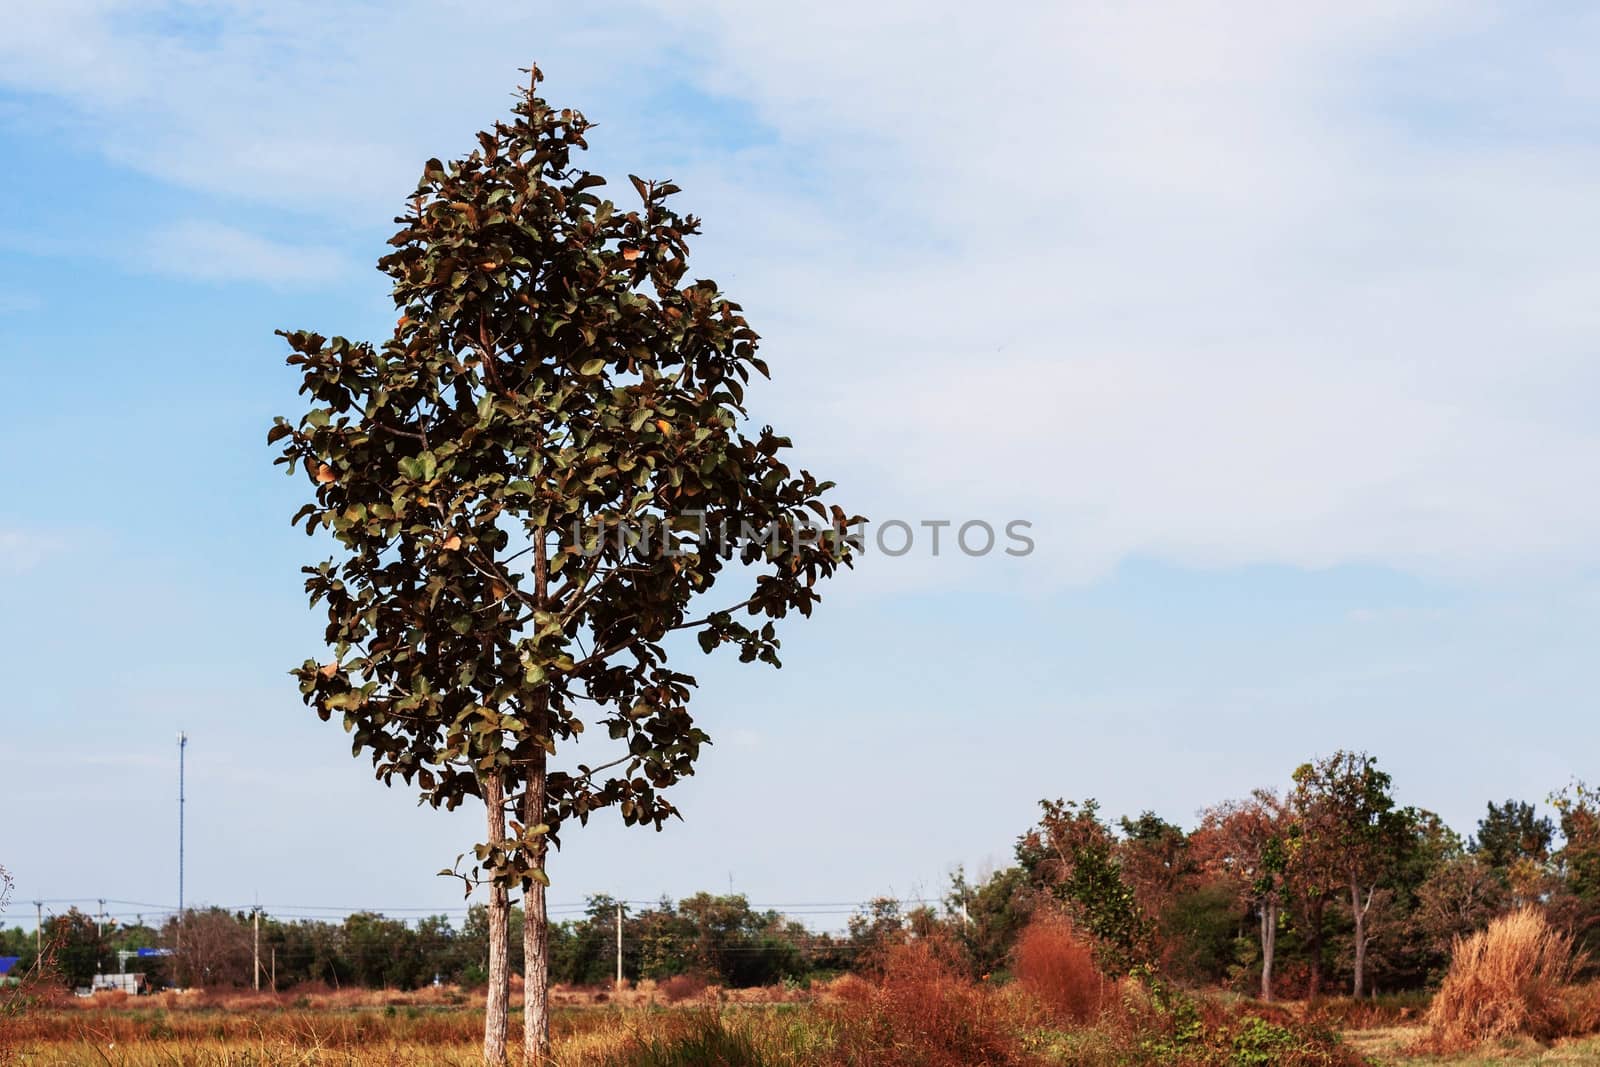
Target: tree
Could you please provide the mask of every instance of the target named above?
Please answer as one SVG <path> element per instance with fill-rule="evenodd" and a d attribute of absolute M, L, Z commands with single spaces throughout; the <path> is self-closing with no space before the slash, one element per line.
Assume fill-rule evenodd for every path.
<path fill-rule="evenodd" d="M 1533 804 L 1508 799 L 1503 805 L 1488 802 L 1486 815 L 1479 821 L 1477 833 L 1468 845 L 1469 851 L 1481 857 L 1491 868 L 1509 872 L 1519 861 L 1527 860 L 1541 865 L 1549 859 L 1556 826 L 1548 816 L 1539 817 Z"/>
<path fill-rule="evenodd" d="M 1038 828 L 1023 836 L 1017 846 L 1018 861 L 1031 876 L 1064 903 L 1075 924 L 1095 938 L 1097 960 L 1105 971 L 1115 977 L 1149 961 L 1150 924 L 1124 878 L 1117 857 L 1117 842 L 1109 827 L 1100 819 L 1098 802 L 1091 797 L 1082 802 L 1041 801 L 1042 816 Z"/>
<path fill-rule="evenodd" d="M 66 913 L 49 918 L 45 938 L 55 946 L 55 963 L 58 975 L 68 988 L 89 988 L 95 974 L 101 973 L 104 954 L 104 941 L 94 919 L 73 906 Z"/>
<path fill-rule="evenodd" d="M 971 959 L 974 971 L 981 975 L 989 974 L 1005 966 L 1015 943 L 1031 917 L 1036 895 L 1028 886 L 1028 873 L 1021 866 L 1010 866 L 994 872 L 975 885 L 969 882 L 963 868 L 958 867 L 951 877 L 951 888 L 943 900 L 947 913 L 955 917 L 956 937 Z"/>
<path fill-rule="evenodd" d="M 1230 883 L 1239 900 L 1256 913 L 1261 954 L 1260 997 L 1270 1002 L 1274 995 L 1273 981 L 1277 938 L 1285 891 L 1287 812 L 1284 802 L 1272 790 L 1256 790 L 1248 800 L 1224 802 L 1205 811 L 1194 836 L 1194 848 L 1201 864 Z"/>
<path fill-rule="evenodd" d="M 250 981 L 253 963 L 251 937 L 243 914 L 216 907 L 201 909 L 187 909 L 181 918 L 181 943 L 178 937 L 180 930 L 178 917 L 169 918 L 164 929 L 164 938 L 170 944 L 180 944 L 176 957 L 177 971 L 185 982 L 205 988 L 247 985 Z"/>
<path fill-rule="evenodd" d="M 1115 849 L 1122 878 L 1132 891 L 1142 911 L 1157 921 L 1184 890 L 1192 883 L 1195 867 L 1189 848 L 1189 838 L 1180 827 L 1161 818 L 1151 811 L 1145 811 L 1136 819 L 1124 817 L 1119 820 L 1120 838 Z"/>
<path fill-rule="evenodd" d="M 1479 821 L 1477 833 L 1468 846 L 1470 851 L 1481 858 L 1507 885 L 1515 903 L 1533 903 L 1545 898 L 1548 893 L 1556 825 L 1548 816 L 1539 816 L 1532 804 L 1508 799 L 1503 805 L 1488 803 L 1486 815 Z"/>
<path fill-rule="evenodd" d="M 1567 888 L 1580 899 L 1589 900 L 1600 898 L 1600 792 L 1581 782 L 1575 782 L 1551 797 L 1550 802 L 1558 812 L 1563 843 L 1556 857 Z"/>
<path fill-rule="evenodd" d="M 578 111 L 553 109 L 538 96 L 536 68 L 511 118 L 478 135 L 479 149 L 449 165 L 430 159 L 380 267 L 391 277 L 399 321 L 382 348 L 302 331 L 284 333 L 313 406 L 295 422 L 279 419 L 269 434 L 290 472 L 303 470 L 314 494 L 294 521 L 332 534 L 340 556 L 305 569 L 310 602 L 326 608 L 331 659 L 306 661 L 296 672 L 304 699 L 325 720 L 337 714 L 386 785 L 398 777 L 418 788 L 423 802 L 452 809 L 471 796 L 485 803 L 487 833 L 464 880 L 488 885 L 490 950 L 484 1057 L 493 1064 L 505 1058 L 510 892 L 523 892 L 527 1061 L 542 1062 L 548 1051 L 547 851 L 567 825 L 613 805 L 629 825 L 661 827 L 677 811 L 662 792 L 692 771 L 706 737 L 687 711 L 696 680 L 669 664 L 667 637 L 692 630 L 705 652 L 729 645 L 742 659 L 778 665 L 777 619 L 813 611 L 820 581 L 851 560 L 848 530 L 862 521 L 823 501 L 828 484 L 778 458 L 791 443 L 766 426 L 752 439 L 739 430 L 750 375 L 768 373 L 741 309 L 706 279 L 684 284 L 689 239 L 699 223 L 668 206 L 676 185 L 630 178 L 640 206 L 627 210 L 593 193 L 605 180 L 572 164 L 591 125 Z M 558 765 L 552 761 L 594 721 L 622 748 L 614 759 Z M 701 599 L 736 563 L 750 582 L 707 612 Z"/>
<path fill-rule="evenodd" d="M 1506 885 L 1478 854 L 1452 856 L 1434 870 L 1416 890 L 1417 902 L 1409 932 L 1412 941 L 1431 956 L 1433 964 L 1432 978 L 1441 978 L 1455 940 L 1482 929 L 1506 908 Z"/>
<path fill-rule="evenodd" d="M 1442 870 L 1465 855 L 1463 840 L 1432 811 L 1408 807 L 1395 811 L 1391 861 L 1373 898 L 1366 930 L 1368 949 L 1365 964 L 1365 984 L 1370 994 L 1381 980 L 1386 988 L 1424 986 L 1448 961 L 1448 939 L 1442 957 L 1435 949 L 1432 939 L 1422 932 L 1423 891 Z"/>
<path fill-rule="evenodd" d="M 850 916 L 847 925 L 851 956 L 856 970 L 868 973 L 880 972 L 891 949 L 907 939 L 906 921 L 898 900 L 888 897 L 877 897 Z"/>
<path fill-rule="evenodd" d="M 1295 771 L 1291 804 L 1296 825 L 1291 851 L 1299 857 L 1307 891 L 1314 901 L 1312 996 L 1317 995 L 1321 963 L 1321 903 L 1326 893 L 1348 890 L 1354 932 L 1353 996 L 1363 996 L 1368 935 L 1367 919 L 1379 887 L 1407 837 L 1409 827 L 1403 814 L 1395 812 L 1390 790 L 1392 777 L 1378 769 L 1376 759 L 1364 753 L 1338 751 L 1329 757 L 1303 765 Z"/>

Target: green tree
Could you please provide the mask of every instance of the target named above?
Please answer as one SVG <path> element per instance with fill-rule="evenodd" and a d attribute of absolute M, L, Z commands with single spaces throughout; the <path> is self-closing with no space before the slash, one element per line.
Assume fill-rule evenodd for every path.
<path fill-rule="evenodd" d="M 726 985 L 738 987 L 771 984 L 786 978 L 799 977 L 805 970 L 803 953 L 795 941 L 795 929 L 774 911 L 758 912 L 751 908 L 746 897 L 740 894 L 720 895 L 699 893 L 678 901 L 677 912 L 695 933 L 695 956 L 700 968 L 719 977 Z"/>
<path fill-rule="evenodd" d="M 45 934 L 46 941 L 55 946 L 54 962 L 58 976 L 68 988 L 88 988 L 94 975 L 100 973 L 105 950 L 103 939 L 94 919 L 73 906 L 66 913 L 48 918 Z"/>
<path fill-rule="evenodd" d="M 1101 968 L 1111 975 L 1125 973 L 1137 965 L 1150 963 L 1151 926 L 1118 862 L 1116 837 L 1099 816 L 1099 803 L 1093 797 L 1082 802 L 1041 801 L 1042 816 L 1038 827 L 1024 836 L 1017 845 L 1018 861 L 1036 883 L 1047 888 L 1065 906 L 1078 927 L 1093 936 Z"/>
<path fill-rule="evenodd" d="M 1381 982 L 1384 988 L 1421 987 L 1448 961 L 1435 952 L 1430 938 L 1422 933 L 1420 921 L 1424 905 L 1422 893 L 1440 871 L 1465 855 L 1463 840 L 1434 812 L 1410 807 L 1395 810 L 1390 863 L 1375 895 L 1367 930 L 1369 949 L 1366 961 L 1366 984 L 1370 992 Z"/>
<path fill-rule="evenodd" d="M 951 915 L 957 941 L 964 947 L 977 974 L 988 975 L 1005 967 L 1018 937 L 1032 915 L 1037 894 L 1030 889 L 1028 872 L 1022 866 L 1011 866 L 992 873 L 988 878 L 975 885 L 969 882 L 964 870 L 958 867 L 951 879 L 951 887 L 944 899 L 946 911 Z"/>
<path fill-rule="evenodd" d="M 1486 815 L 1479 821 L 1477 832 L 1469 844 L 1469 850 L 1476 855 L 1504 881 L 1517 902 L 1527 903 L 1544 899 L 1550 890 L 1551 864 L 1557 825 L 1547 816 L 1539 816 L 1533 804 L 1508 799 L 1503 805 L 1488 803 Z"/>
<path fill-rule="evenodd" d="M 696 679 L 669 664 L 667 637 L 694 630 L 704 651 L 731 646 L 742 660 L 778 664 L 777 619 L 813 611 L 820 581 L 851 560 L 847 530 L 862 520 L 822 501 L 828 484 L 778 458 L 791 442 L 766 426 L 752 438 L 741 432 L 746 382 L 767 371 L 742 311 L 709 280 L 683 281 L 697 220 L 668 206 L 677 186 L 631 178 L 640 205 L 627 210 L 593 192 L 606 181 L 572 163 L 592 125 L 578 111 L 551 108 L 538 94 L 536 69 L 511 118 L 478 135 L 479 149 L 449 164 L 430 159 L 380 267 L 391 277 L 399 322 L 382 347 L 300 331 L 284 333 L 312 405 L 297 421 L 279 419 L 269 434 L 290 472 L 303 471 L 314 494 L 294 520 L 334 536 L 339 557 L 305 569 L 310 602 L 326 609 L 332 657 L 297 669 L 303 699 L 325 720 L 338 715 L 383 781 L 415 784 L 426 803 L 453 809 L 470 796 L 485 803 L 487 832 L 464 879 L 489 885 L 489 974 L 484 1053 L 489 1063 L 505 1058 L 510 892 L 523 892 L 527 1062 L 541 1063 L 548 1054 L 547 850 L 567 825 L 613 805 L 628 825 L 659 827 L 677 811 L 662 792 L 691 772 L 706 740 L 687 710 Z M 621 749 L 611 760 L 555 765 L 563 746 L 596 721 Z M 748 582 L 706 611 L 702 599 L 735 565 Z"/>
<path fill-rule="evenodd" d="M 1541 865 L 1549 859 L 1555 832 L 1555 823 L 1547 816 L 1539 816 L 1533 804 L 1508 799 L 1502 806 L 1489 801 L 1485 816 L 1479 820 L 1477 832 L 1468 844 L 1468 850 L 1477 855 L 1492 868 L 1507 871 L 1524 859 Z"/>
<path fill-rule="evenodd" d="M 1365 753 L 1338 751 L 1329 757 L 1301 765 L 1295 772 L 1291 806 L 1295 822 L 1290 854 L 1298 858 L 1308 892 L 1320 901 L 1333 892 L 1348 891 L 1354 931 L 1353 996 L 1361 997 L 1365 989 L 1365 964 L 1369 938 L 1367 921 L 1377 893 L 1408 839 L 1410 827 L 1405 813 L 1394 811 L 1390 775 L 1378 769 L 1376 759 Z M 1320 903 L 1315 914 L 1312 996 L 1316 996 L 1321 964 Z"/>

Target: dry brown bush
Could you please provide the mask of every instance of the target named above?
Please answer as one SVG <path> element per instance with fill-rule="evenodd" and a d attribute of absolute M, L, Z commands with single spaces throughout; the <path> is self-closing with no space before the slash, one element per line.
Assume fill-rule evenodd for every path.
<path fill-rule="evenodd" d="M 1039 1001 L 1058 1022 L 1081 1024 L 1097 1019 L 1105 1007 L 1111 986 L 1095 967 L 1092 947 L 1077 935 L 1069 922 L 1060 917 L 1043 916 L 1030 924 L 1021 935 L 1014 953 L 1014 969 L 1019 984 Z"/>
<path fill-rule="evenodd" d="M 968 1067 L 973 1064 L 1002 1065 L 1026 1062 L 1017 1043 L 1017 1028 L 1008 1014 L 1008 1001 L 990 995 L 963 974 L 958 951 L 939 937 L 928 937 L 891 947 L 886 953 L 881 976 L 874 982 L 836 982 L 829 992 L 837 999 L 827 1007 L 838 1028 L 839 1039 L 836 1054 L 841 1062 L 890 1067 Z"/>
<path fill-rule="evenodd" d="M 1580 960 L 1570 937 L 1551 926 L 1538 908 L 1526 907 L 1496 919 L 1484 930 L 1454 941 L 1450 968 L 1428 1012 L 1426 1047 L 1437 1052 L 1461 1051 L 1491 1040 L 1524 1036 L 1545 1042 L 1574 1032 L 1583 1022 L 1568 1007 L 1585 1009 L 1575 1001 L 1569 985 Z"/>
<path fill-rule="evenodd" d="M 696 974 L 681 974 L 666 979 L 659 984 L 659 992 L 668 1005 L 701 997 L 706 991 L 708 984 L 703 976 Z"/>

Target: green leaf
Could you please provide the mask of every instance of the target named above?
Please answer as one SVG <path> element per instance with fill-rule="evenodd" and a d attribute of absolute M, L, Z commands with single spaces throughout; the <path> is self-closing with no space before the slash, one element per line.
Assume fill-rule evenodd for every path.
<path fill-rule="evenodd" d="M 605 358 L 596 357 L 585 362 L 580 369 L 580 373 L 586 376 L 593 376 L 598 374 L 602 371 L 606 364 Z"/>

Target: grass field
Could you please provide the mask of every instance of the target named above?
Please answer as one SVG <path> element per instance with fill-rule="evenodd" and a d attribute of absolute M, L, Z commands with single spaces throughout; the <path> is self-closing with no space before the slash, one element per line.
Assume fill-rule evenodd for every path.
<path fill-rule="evenodd" d="M 929 1016 L 916 1025 L 895 1018 L 902 1032 L 880 1048 L 849 999 L 849 990 L 800 1001 L 780 990 L 767 991 L 780 1002 L 731 1002 L 718 997 L 669 1005 L 648 988 L 620 998 L 568 991 L 555 1014 L 556 1055 L 561 1067 L 687 1067 L 698 1064 L 804 1066 L 835 1064 L 1222 1064 L 1261 1067 L 1282 1063 L 1369 1063 L 1399 1067 L 1517 1063 L 1600 1064 L 1600 1037 L 1558 1043 L 1549 1049 L 1524 1039 L 1457 1057 L 1418 1056 L 1409 1051 L 1423 1034 L 1418 1024 L 1388 1025 L 1342 1031 L 1343 1056 L 1332 1057 L 1315 1045 L 1274 1046 L 1272 1033 L 1260 1047 L 1240 1041 L 1251 1030 L 1249 1002 L 1233 1000 L 1221 1007 L 1236 1012 L 1233 1038 L 1220 1044 L 1200 1042 L 1191 1049 L 1129 1042 L 1113 1023 L 1061 1026 L 1019 1010 L 1019 1002 L 998 1003 L 1015 1040 L 984 1051 L 981 1043 L 941 1054 L 920 1046 L 927 1042 L 950 1044 L 953 1021 L 922 1005 L 902 1008 Z M 467 993 L 448 989 L 407 994 L 360 992 L 277 995 L 110 997 L 55 1003 L 7 1020 L 0 1035 L 0 1064 L 117 1067 L 378 1067 L 382 1065 L 477 1065 L 482 1019 Z M 1329 1005 L 1334 1018 L 1352 1011 L 1336 1003 Z M 976 1035 L 954 1034 L 956 1043 Z"/>
<path fill-rule="evenodd" d="M 1039 959 L 1020 953 L 1017 979 L 1001 983 L 973 980 L 934 942 L 920 941 L 894 948 L 874 980 L 848 975 L 810 989 L 720 990 L 695 983 L 642 984 L 623 990 L 557 990 L 553 996 L 555 1062 L 562 1067 L 1127 1067 L 1340 1067 L 1600 1062 L 1600 1036 L 1538 1043 L 1527 1037 L 1494 1039 L 1458 1056 L 1422 1055 L 1427 995 L 1409 994 L 1374 1000 L 1325 999 L 1315 1005 L 1263 1004 L 1236 995 L 1185 993 L 1153 979 L 1102 979 L 1076 944 L 1056 944 Z M 320 990 L 279 994 L 189 992 L 134 998 L 116 992 L 79 1000 L 55 990 L 0 1016 L 0 1066 L 195 1067 L 367 1067 L 478 1064 L 483 1016 L 474 993 L 445 986 L 417 991 Z M 513 1010 L 512 1032 L 519 1037 L 520 1010 Z M 1587 1005 L 1593 998 L 1581 995 L 1562 1002 Z M 1593 1026 L 1563 1032 L 1594 1035 Z"/>
<path fill-rule="evenodd" d="M 409 1005 L 290 1008 L 218 1005 L 175 1010 L 132 1003 L 104 1008 L 50 1009 L 12 1023 L 0 1042 L 0 1064 L 195 1067 L 376 1067 L 408 1064 L 476 1066 L 482 1014 L 460 1005 Z M 555 1019 L 556 1061 L 564 1067 L 644 1067 L 699 1064 L 825 1064 L 838 1061 L 838 1026 L 811 1002 L 785 1005 L 661 1006 L 596 1006 L 558 1009 Z M 1423 1033 L 1416 1025 L 1396 1025 L 1342 1034 L 1353 1053 L 1380 1067 L 1471 1066 L 1490 1064 L 1600 1064 L 1600 1038 L 1563 1041 L 1549 1049 L 1525 1039 L 1458 1056 L 1419 1056 L 1410 1052 Z M 1038 1029 L 1023 1036 L 1030 1062 L 1045 1064 L 1141 1063 L 1115 1055 L 1095 1027 L 1080 1029 Z M 1238 1064 L 1270 1064 L 1270 1059 L 1237 1058 Z"/>
<path fill-rule="evenodd" d="M 45 1012 L 0 1042 L 0 1064 L 117 1067 L 313 1067 L 379 1067 L 383 1065 L 478 1065 L 481 1014 L 461 1007 L 398 1008 L 394 1013 L 368 1007 L 300 1010 L 211 1008 L 178 1013 L 133 1007 Z M 556 1013 L 556 1054 L 561 1067 L 642 1067 L 701 1064 L 809 1065 L 836 1062 L 837 1034 L 829 1021 L 811 1004 L 712 1008 L 715 1027 L 709 1027 L 706 1007 L 642 1008 L 566 1008 Z M 1381 1067 L 1477 1067 L 1492 1064 L 1600 1064 L 1600 1037 L 1561 1042 L 1548 1049 L 1525 1039 L 1459 1056 L 1419 1056 L 1409 1052 L 1423 1032 L 1413 1025 L 1345 1032 L 1343 1039 L 1354 1053 Z M 1028 1037 L 1035 1063 L 1141 1062 L 1106 1058 L 1092 1030 L 1036 1031 Z M 1241 1057 L 1233 1062 L 1270 1064 L 1272 1060 Z"/>

